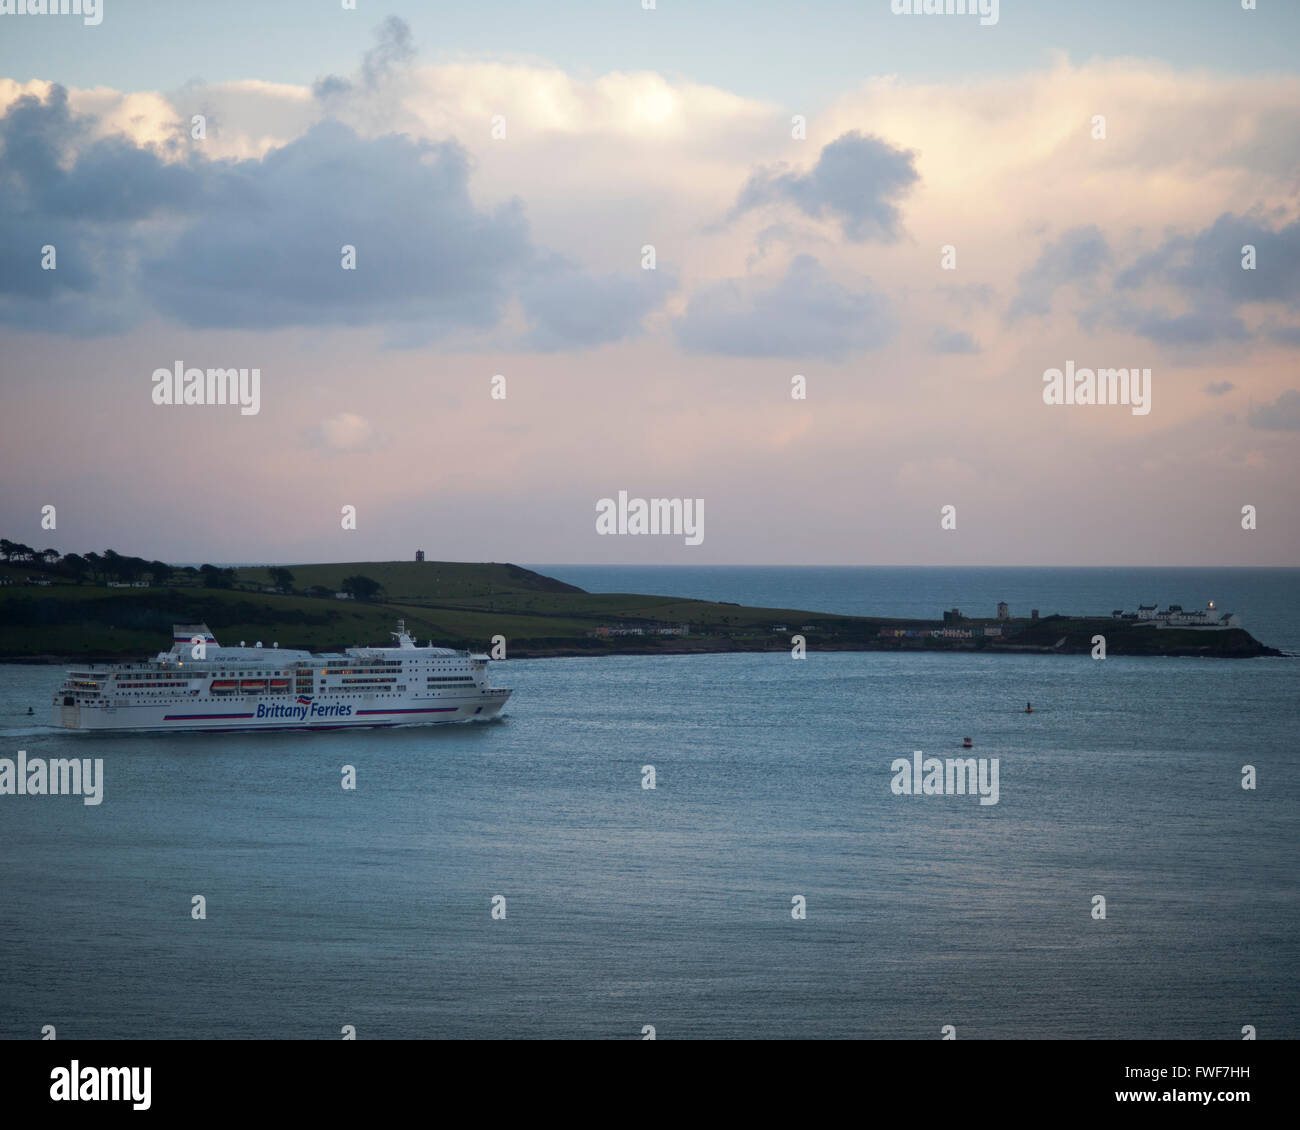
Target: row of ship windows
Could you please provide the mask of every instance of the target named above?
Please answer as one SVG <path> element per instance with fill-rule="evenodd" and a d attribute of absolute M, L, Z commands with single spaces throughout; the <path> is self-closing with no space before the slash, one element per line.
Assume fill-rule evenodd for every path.
<path fill-rule="evenodd" d="M 406 689 L 403 687 L 397 687 L 395 693 L 391 692 L 375 692 L 367 696 L 368 698 L 383 697 L 402 697 Z M 342 695 L 330 694 L 324 694 L 316 696 L 316 701 L 321 701 L 338 698 L 349 699 L 356 698 L 355 693 Z M 489 690 L 484 689 L 479 692 L 482 694 L 489 694 Z M 416 701 L 421 701 L 421 697 L 417 697 Z"/>
<path fill-rule="evenodd" d="M 405 694 L 408 688 L 404 685 L 398 685 L 390 690 L 372 690 L 364 687 L 352 688 L 341 694 L 337 693 L 331 694 L 323 691 L 314 697 L 321 698 L 348 697 L 354 697 L 359 694 L 365 694 L 369 696 L 389 694 L 395 692 L 401 694 Z M 289 693 L 283 690 L 256 692 L 259 696 L 268 695 L 281 695 Z M 220 698 L 233 697 L 229 694 L 224 694 L 220 692 L 211 692 L 216 697 Z M 306 693 L 302 691 L 297 693 Z"/>
<path fill-rule="evenodd" d="M 403 685 L 399 685 L 392 691 L 382 691 L 366 692 L 371 697 L 392 697 L 396 695 L 404 695 L 408 688 Z M 322 694 L 315 697 L 321 699 L 350 698 L 356 695 L 356 690 L 343 694 Z M 99 694 L 84 691 L 77 694 L 78 700 L 91 700 L 99 698 Z M 219 694 L 204 696 L 205 699 L 214 697 L 219 698 L 225 698 L 231 696 Z M 169 692 L 161 697 L 173 698 L 176 696 Z M 156 689 L 151 687 L 148 692 L 157 693 Z M 277 694 L 288 693 L 282 691 L 270 692 Z M 197 695 L 199 693 L 196 689 L 193 694 Z M 489 693 L 484 689 L 481 693 Z M 148 697 L 148 694 L 139 697 Z"/>
<path fill-rule="evenodd" d="M 177 673 L 141 673 L 129 677 L 141 681 L 123 682 L 119 681 L 123 676 L 115 676 L 115 689 L 182 688 L 188 686 L 188 681 L 177 681 Z M 312 679 L 311 673 L 303 672 L 272 671 L 268 673 L 232 670 L 223 670 L 196 677 L 241 678 L 248 682 L 257 678 L 288 677 L 292 674 L 296 675 L 299 690 L 310 687 Z M 377 685 L 395 682 L 395 676 L 384 672 L 361 669 L 323 671 L 322 675 L 349 675 L 370 676 L 366 678 L 344 678 L 344 684 Z M 473 676 L 427 676 L 427 682 L 473 682 Z M 71 680 L 73 687 L 89 689 L 97 688 L 100 684 L 87 680 Z"/>
<path fill-rule="evenodd" d="M 114 687 L 115 690 L 131 689 L 147 689 L 152 690 L 172 688 L 184 688 L 188 687 L 188 682 L 150 682 L 148 683 L 117 683 Z"/>
<path fill-rule="evenodd" d="M 193 677 L 228 677 L 246 678 L 286 677 L 294 674 L 300 679 L 309 679 L 314 675 L 310 669 L 264 671 L 245 668 L 228 670 L 208 671 Z M 401 672 L 402 662 L 374 667 L 338 668 L 327 668 L 313 673 L 325 676 L 362 675 L 388 675 Z M 143 672 L 131 674 L 130 678 L 154 681 L 161 679 L 175 679 L 178 675 L 174 672 Z M 438 665 L 437 669 L 445 669 L 447 665 Z M 118 674 L 117 678 L 125 677 Z"/>
<path fill-rule="evenodd" d="M 265 672 L 258 670 L 238 670 L 207 672 L 192 677 L 241 678 L 245 679 L 295 676 L 300 680 L 310 680 L 313 676 L 313 672 L 306 670 Z M 323 676 L 387 676 L 402 673 L 399 664 L 395 667 L 379 668 L 327 669 L 314 673 Z M 131 676 L 132 678 L 152 680 L 163 679 L 175 679 L 177 674 L 169 672 L 163 673 L 143 673 Z"/>
<path fill-rule="evenodd" d="M 317 672 L 323 676 L 358 675 L 385 675 L 400 672 L 400 668 L 352 668 L 348 669 L 327 669 Z"/>
<path fill-rule="evenodd" d="M 293 672 L 285 671 L 274 671 L 266 672 L 259 670 L 242 669 L 244 670 L 222 670 L 214 672 L 210 671 L 195 674 L 190 677 L 199 678 L 223 677 L 251 679 L 274 677 L 289 677 Z M 176 673 L 168 672 L 155 675 L 139 675 L 131 677 L 158 678 L 176 678 Z"/>
<path fill-rule="evenodd" d="M 355 691 L 354 693 L 341 695 L 333 694 L 324 694 L 316 696 L 318 700 L 325 700 L 337 698 L 355 698 Z M 394 692 L 375 692 L 367 697 L 394 697 Z M 405 694 L 407 688 L 400 686 L 396 688 L 396 697 Z"/>

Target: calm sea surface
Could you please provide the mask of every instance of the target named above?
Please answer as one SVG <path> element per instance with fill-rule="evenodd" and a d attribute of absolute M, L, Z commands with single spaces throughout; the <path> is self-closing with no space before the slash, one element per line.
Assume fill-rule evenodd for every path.
<path fill-rule="evenodd" d="M 759 1037 L 937 1037 L 951 1023 L 960 1038 L 1237 1038 L 1248 1023 L 1264 1038 L 1295 1037 L 1300 1003 L 1300 662 L 812 652 L 802 663 L 783 654 L 516 661 L 493 665 L 494 682 L 517 689 L 504 718 L 488 725 L 309 734 L 147 736 L 67 734 L 42 725 L 59 668 L 0 665 L 0 757 L 103 757 L 106 795 L 97 808 L 70 797 L 0 797 L 0 1036 L 35 1039 L 51 1023 L 62 1037 L 336 1037 L 351 1023 L 360 1037 L 615 1037 Z M 934 617 L 947 606 L 983 616 L 1005 598 L 1014 611 L 1102 612 L 1158 601 L 1235 610 L 1262 642 L 1300 653 L 1299 570 L 538 568 L 594 591 L 658 592 L 835 612 Z M 964 736 L 1001 767 L 998 805 L 967 796 L 894 796 L 890 763 L 913 752 L 955 757 Z M 356 766 L 358 790 L 340 789 L 341 766 Z M 193 895 L 206 897 L 207 920 L 191 919 Z M 1245 764 L 1257 768 L 1258 789 L 1240 787 Z M 505 920 L 490 917 L 494 895 L 506 896 Z M 793 896 L 806 898 L 807 919 L 791 918 Z M 658 788 L 642 789 L 642 767 L 653 765 Z M 1106 920 L 1091 917 L 1094 895 L 1106 897 Z"/>

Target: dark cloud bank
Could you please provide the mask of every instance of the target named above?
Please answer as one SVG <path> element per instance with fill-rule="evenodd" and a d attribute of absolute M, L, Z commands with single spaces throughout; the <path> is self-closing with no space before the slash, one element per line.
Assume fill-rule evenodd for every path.
<path fill-rule="evenodd" d="M 156 311 L 188 326 L 230 328 L 417 323 L 429 337 L 461 330 L 489 330 L 500 322 L 507 303 L 517 299 L 532 323 L 522 344 L 538 350 L 579 349 L 637 335 L 643 316 L 660 304 L 674 283 L 671 269 L 601 278 L 534 244 L 519 200 L 490 211 L 476 207 L 469 196 L 470 162 L 456 141 L 433 143 L 398 134 L 366 139 L 338 121 L 324 120 L 301 137 L 257 160 L 209 161 L 198 151 L 171 162 L 123 137 L 90 140 L 94 121 L 72 115 L 64 89 L 55 86 L 44 101 L 30 95 L 17 100 L 0 121 L 0 181 L 8 205 L 0 216 L 0 323 L 82 335 L 122 331 Z M 40 247 L 50 244 L 57 250 L 57 270 L 41 270 Z M 341 269 L 343 245 L 355 246 L 357 270 Z"/>

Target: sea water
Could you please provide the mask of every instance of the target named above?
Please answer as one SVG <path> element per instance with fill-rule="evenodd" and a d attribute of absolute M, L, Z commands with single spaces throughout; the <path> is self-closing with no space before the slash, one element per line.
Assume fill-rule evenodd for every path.
<path fill-rule="evenodd" d="M 605 1038 L 776 1037 L 937 1039 L 948 1024 L 960 1038 L 1189 1038 L 1294 1037 L 1300 996 L 1300 781 L 1295 770 L 1300 729 L 1296 660 L 1141 659 L 954 653 L 825 653 L 798 660 L 785 653 L 529 660 L 492 664 L 493 682 L 516 688 L 503 718 L 487 724 L 299 734 L 197 735 L 73 734 L 45 726 L 59 667 L 0 666 L 0 756 L 103 758 L 102 803 L 87 807 L 80 796 L 0 796 L 0 1036 L 35 1039 L 51 1024 L 60 1038 L 339 1038 L 350 1024 L 359 1038 Z M 594 591 L 654 591 L 816 610 L 935 618 L 945 606 L 987 616 L 998 599 L 1045 614 L 1215 600 L 1266 644 L 1300 646 L 1295 571 L 911 570 L 654 570 L 549 566 L 542 570 Z M 891 766 L 920 749 L 925 757 L 998 759 L 998 803 L 970 795 L 898 795 Z M 356 789 L 341 788 L 346 765 L 355 769 Z"/>

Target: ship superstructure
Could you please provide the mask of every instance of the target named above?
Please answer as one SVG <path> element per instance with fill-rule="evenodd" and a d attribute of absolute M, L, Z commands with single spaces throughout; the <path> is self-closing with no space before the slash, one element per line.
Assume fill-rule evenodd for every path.
<path fill-rule="evenodd" d="M 458 722 L 486 720 L 498 714 L 513 691 L 488 686 L 488 656 L 428 645 L 418 647 L 399 620 L 392 647 L 353 647 L 334 654 L 256 646 L 221 647 L 206 625 L 174 625 L 172 648 L 143 663 L 87 664 L 72 668 L 53 699 L 53 723 L 58 726 L 79 730 L 180 731 L 308 730 Z"/>

